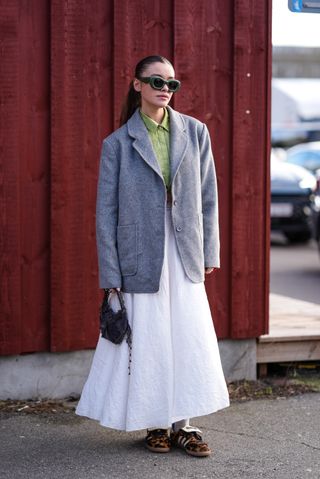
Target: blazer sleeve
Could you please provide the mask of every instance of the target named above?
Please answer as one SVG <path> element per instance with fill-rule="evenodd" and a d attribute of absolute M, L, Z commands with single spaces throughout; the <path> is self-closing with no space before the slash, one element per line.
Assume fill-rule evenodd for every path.
<path fill-rule="evenodd" d="M 218 204 L 218 197 L 216 171 L 211 146 L 210 136 L 206 126 L 204 123 L 200 141 L 201 180 L 202 208 L 203 217 L 204 247 L 204 253 L 205 267 L 211 267 L 220 268 L 220 250 L 219 227 Z"/>
<path fill-rule="evenodd" d="M 118 194 L 119 168 L 119 163 L 114 150 L 108 139 L 105 139 L 102 145 L 97 192 L 96 213 L 96 232 L 99 272 L 99 286 L 102 288 L 121 288 L 122 284 L 117 248 Z"/>

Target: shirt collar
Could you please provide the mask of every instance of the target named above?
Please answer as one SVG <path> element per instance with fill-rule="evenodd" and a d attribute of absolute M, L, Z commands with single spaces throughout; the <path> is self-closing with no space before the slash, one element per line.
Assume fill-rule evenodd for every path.
<path fill-rule="evenodd" d="M 143 120 L 148 131 L 152 132 L 156 131 L 159 126 L 169 132 L 169 116 L 168 112 L 166 108 L 164 108 L 165 111 L 163 119 L 161 123 L 162 124 L 159 124 L 155 121 L 145 114 L 140 110 L 140 114 Z"/>

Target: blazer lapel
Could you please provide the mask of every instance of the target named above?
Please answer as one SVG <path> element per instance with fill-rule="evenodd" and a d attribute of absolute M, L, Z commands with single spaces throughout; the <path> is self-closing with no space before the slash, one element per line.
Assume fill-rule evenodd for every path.
<path fill-rule="evenodd" d="M 129 120 L 128 119 L 127 126 L 129 135 L 134 139 L 133 143 L 133 147 L 140 155 L 143 159 L 158 175 L 162 177 L 162 173 L 158 162 L 153 149 L 151 141 L 149 137 L 148 132 L 141 117 L 139 111 L 138 107 L 135 112 Z"/>
<path fill-rule="evenodd" d="M 185 127 L 183 119 L 181 115 L 170 107 L 167 106 L 170 118 L 170 162 L 171 184 L 172 184 L 185 155 L 188 143 L 188 138 L 185 131 Z M 162 178 L 163 178 L 160 166 L 155 155 L 148 133 L 139 112 L 139 108 L 138 107 L 127 123 L 128 132 L 131 137 L 134 138 L 133 146 L 147 164 Z"/>
<path fill-rule="evenodd" d="M 181 164 L 184 158 L 187 148 L 188 142 L 188 138 L 185 129 L 185 125 L 182 116 L 177 112 L 170 107 L 168 105 L 167 107 L 170 117 L 170 159 L 171 181 L 173 185 L 174 179 Z"/>

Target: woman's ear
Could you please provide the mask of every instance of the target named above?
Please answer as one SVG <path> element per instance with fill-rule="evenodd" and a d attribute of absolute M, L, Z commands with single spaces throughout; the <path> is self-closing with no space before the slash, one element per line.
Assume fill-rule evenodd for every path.
<path fill-rule="evenodd" d="M 135 78 L 133 81 L 133 88 L 136 90 L 134 91 L 140 92 L 141 90 L 141 81 Z"/>

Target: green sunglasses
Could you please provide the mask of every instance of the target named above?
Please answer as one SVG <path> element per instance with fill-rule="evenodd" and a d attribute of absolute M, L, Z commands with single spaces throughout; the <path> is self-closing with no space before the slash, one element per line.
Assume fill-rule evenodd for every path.
<path fill-rule="evenodd" d="M 145 83 L 150 84 L 151 87 L 156 90 L 162 90 L 165 84 L 166 85 L 167 85 L 170 92 L 174 92 L 178 91 L 181 85 L 181 83 L 179 80 L 173 79 L 166 80 L 159 76 L 151 76 L 149 77 L 143 77 L 139 78 L 139 80 Z"/>

